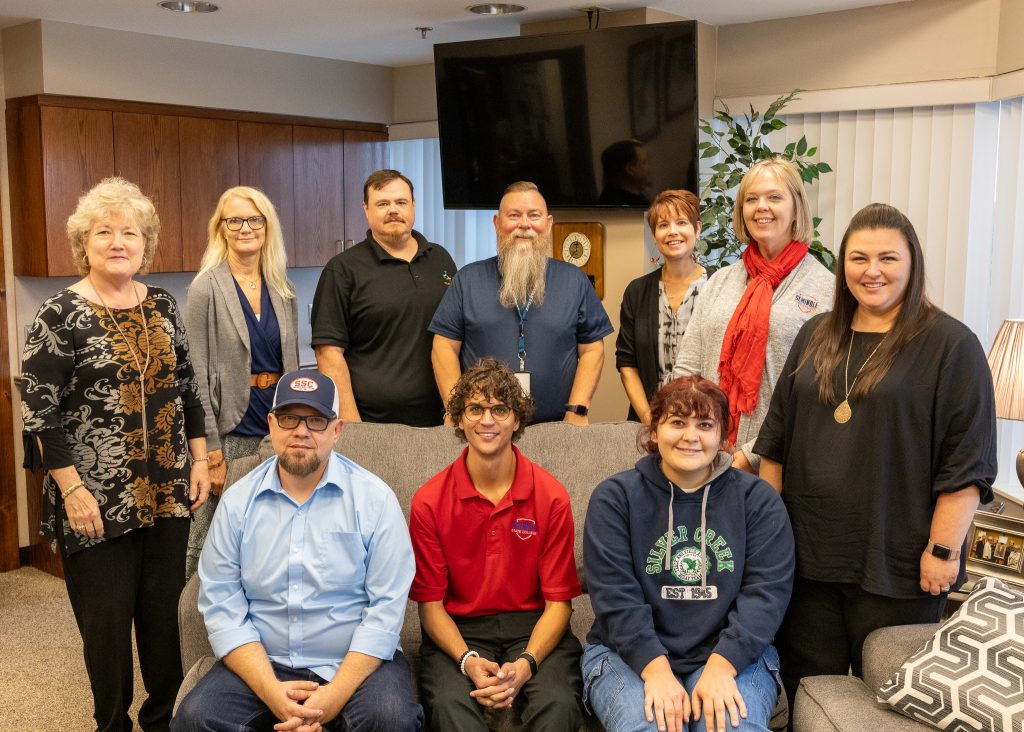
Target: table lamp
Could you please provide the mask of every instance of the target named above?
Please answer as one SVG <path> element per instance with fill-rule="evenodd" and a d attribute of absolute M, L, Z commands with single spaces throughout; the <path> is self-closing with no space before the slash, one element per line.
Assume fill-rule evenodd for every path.
<path fill-rule="evenodd" d="M 1002 323 L 988 356 L 988 361 L 993 376 L 996 405 L 996 416 L 1001 419 L 1024 420 L 1024 320 L 1016 319 L 1007 319 Z M 1018 479 L 1024 487 L 1024 448 L 1017 454 L 1016 467 Z"/>

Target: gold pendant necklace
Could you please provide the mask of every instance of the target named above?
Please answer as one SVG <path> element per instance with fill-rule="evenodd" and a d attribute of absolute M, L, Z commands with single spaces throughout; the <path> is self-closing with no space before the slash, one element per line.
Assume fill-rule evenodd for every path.
<path fill-rule="evenodd" d="M 151 352 L 150 341 L 148 333 L 148 322 L 137 290 L 132 280 L 131 285 L 132 289 L 135 294 L 143 325 L 143 331 L 145 338 L 145 363 L 143 364 L 138 355 L 118 323 L 106 305 L 99 291 L 90 277 L 89 281 L 107 316 L 113 323 L 134 361 L 139 374 L 141 414 L 142 420 L 142 430 L 144 453 L 147 460 L 149 453 L 147 420 L 146 409 L 145 386 L 145 375 L 150 364 Z"/>
<path fill-rule="evenodd" d="M 852 354 L 852 348 L 855 332 L 851 330 L 851 338 L 846 361 L 844 377 L 844 383 L 846 392 L 843 400 L 834 410 L 834 418 L 837 423 L 842 424 L 849 422 L 852 417 L 852 409 L 849 402 L 849 398 L 852 390 L 863 369 L 867 364 L 881 345 L 884 338 L 878 343 L 858 369 L 854 379 L 853 384 L 849 383 L 848 375 L 850 359 Z"/>

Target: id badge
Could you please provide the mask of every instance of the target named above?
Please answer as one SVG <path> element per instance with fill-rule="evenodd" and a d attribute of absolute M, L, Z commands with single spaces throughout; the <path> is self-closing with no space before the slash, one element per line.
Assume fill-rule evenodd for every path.
<path fill-rule="evenodd" d="M 708 586 L 662 586 L 661 591 L 661 598 L 668 600 L 691 601 L 703 601 L 714 600 L 718 598 L 717 586 Z"/>
<path fill-rule="evenodd" d="M 530 395 L 530 372 L 521 371 L 514 374 L 525 394 L 528 396 Z"/>

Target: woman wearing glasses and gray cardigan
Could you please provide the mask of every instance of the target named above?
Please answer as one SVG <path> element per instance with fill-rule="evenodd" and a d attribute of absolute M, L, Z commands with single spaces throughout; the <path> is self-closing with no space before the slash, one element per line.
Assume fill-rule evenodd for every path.
<path fill-rule="evenodd" d="M 297 338 L 297 303 L 294 286 L 287 278 L 285 249 L 279 220 L 273 204 L 262 191 L 242 186 L 225 190 L 208 225 L 209 239 L 197 276 L 188 290 L 186 321 L 189 345 L 206 416 L 207 442 L 210 460 L 211 498 L 195 516 L 188 547 L 187 577 L 195 571 L 202 546 L 225 480 L 226 462 L 257 453 L 260 441 L 268 432 L 267 417 L 279 375 L 298 368 Z"/>

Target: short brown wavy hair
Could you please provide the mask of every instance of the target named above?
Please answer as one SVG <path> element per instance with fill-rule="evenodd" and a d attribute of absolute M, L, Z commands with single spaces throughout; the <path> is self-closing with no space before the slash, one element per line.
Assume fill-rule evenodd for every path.
<path fill-rule="evenodd" d="M 658 453 L 658 447 L 651 435 L 663 421 L 674 415 L 686 417 L 695 415 L 703 418 L 710 417 L 718 421 L 723 449 L 727 441 L 730 416 L 728 398 L 721 388 L 712 382 L 699 376 L 683 376 L 669 382 L 654 395 L 650 402 L 650 422 L 641 429 L 638 436 L 638 445 L 643 452 Z"/>
<path fill-rule="evenodd" d="M 534 400 L 524 392 L 518 380 L 506 364 L 496 359 L 488 357 L 481 359 L 463 374 L 452 389 L 447 402 L 446 413 L 455 425 L 455 430 L 460 439 L 466 440 L 465 434 L 459 424 L 464 411 L 474 397 L 479 396 L 501 402 L 510 408 L 518 421 L 518 426 L 512 437 L 513 442 L 517 441 L 525 431 L 526 424 L 532 416 L 534 408 Z"/>

